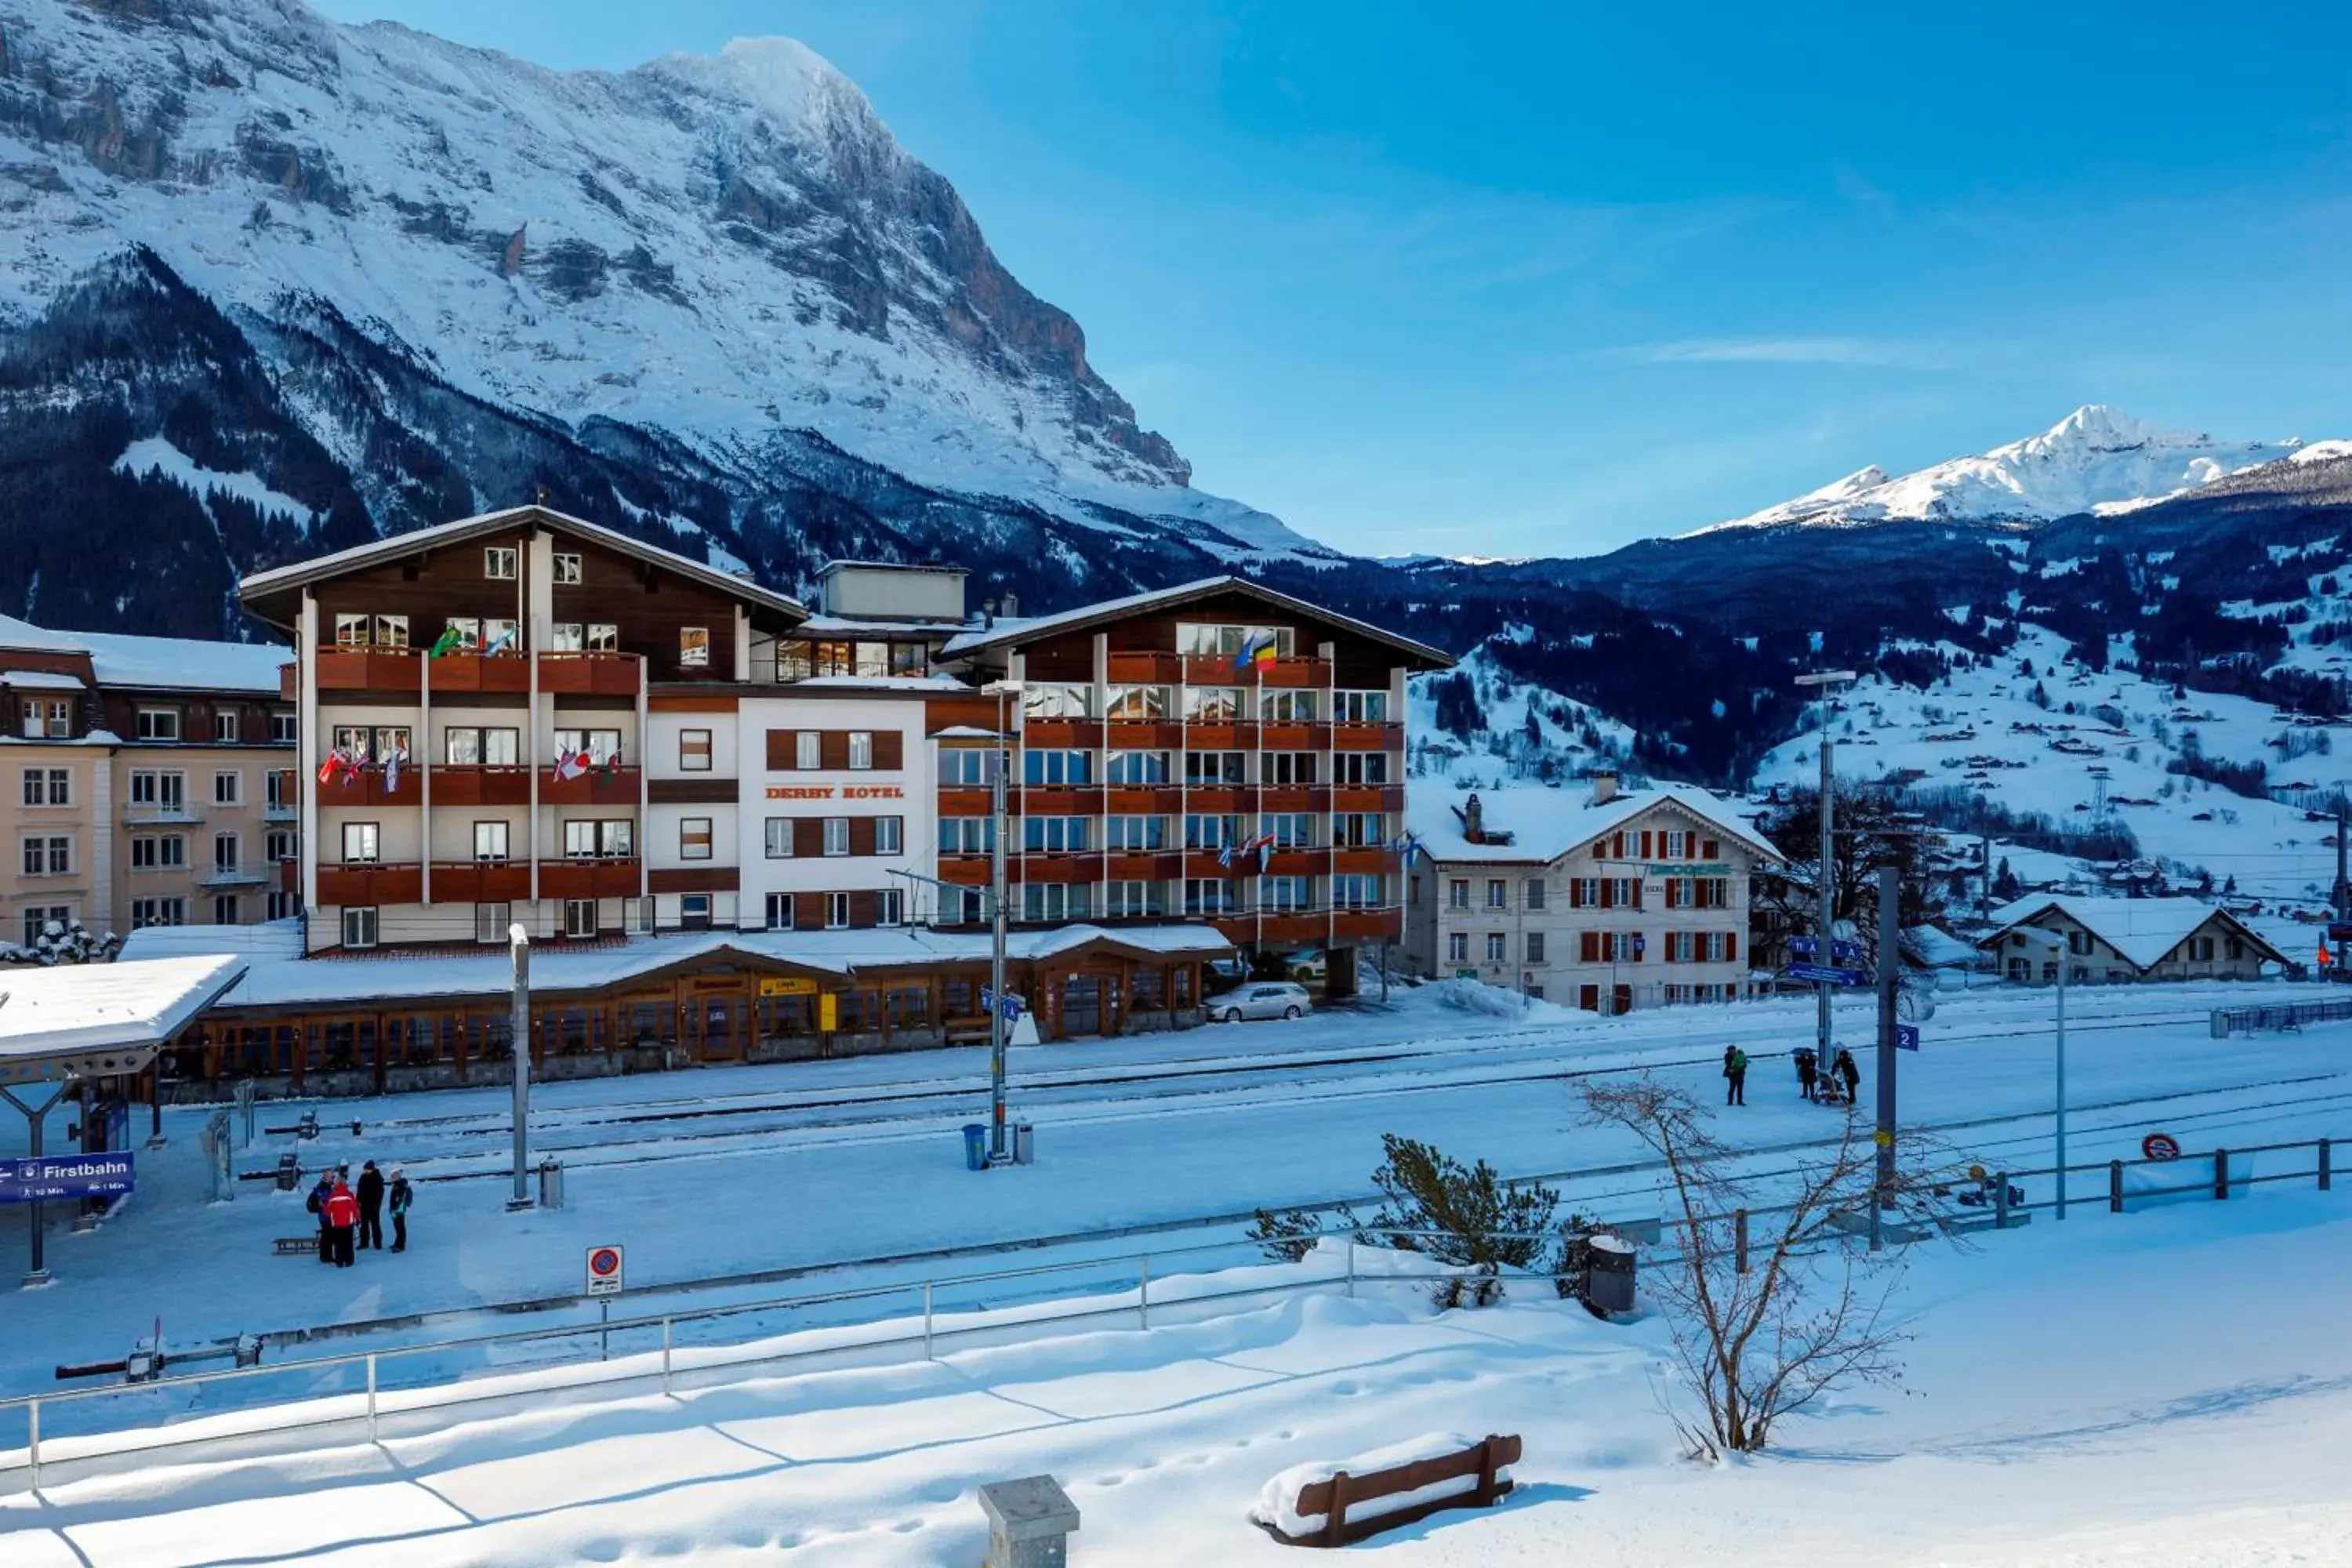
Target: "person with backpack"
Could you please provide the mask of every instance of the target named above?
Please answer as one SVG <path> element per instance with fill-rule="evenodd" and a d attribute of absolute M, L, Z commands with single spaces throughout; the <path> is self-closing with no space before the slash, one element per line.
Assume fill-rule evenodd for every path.
<path fill-rule="evenodd" d="M 1725 1052 L 1723 1072 L 1727 1079 L 1727 1105 L 1744 1105 L 1744 1081 L 1750 1059 L 1735 1046 L 1727 1045 Z"/>
<path fill-rule="evenodd" d="M 356 1195 L 359 1206 L 359 1231 L 356 1245 L 362 1248 L 383 1249 L 382 1212 L 385 1193 L 385 1180 L 372 1159 L 365 1161 L 356 1188 Z"/>
<path fill-rule="evenodd" d="M 1846 1100 L 1850 1106 L 1857 1102 L 1860 1071 L 1849 1048 L 1840 1047 L 1832 1068 L 1843 1083 Z"/>
<path fill-rule="evenodd" d="M 393 1244 L 389 1250 L 394 1253 L 404 1252 L 407 1245 L 407 1214 L 413 1201 L 413 1189 L 400 1166 L 392 1166 L 388 1197 L 394 1229 Z"/>
<path fill-rule="evenodd" d="M 325 1205 L 333 1190 L 334 1179 L 332 1172 L 322 1172 L 318 1182 L 308 1195 L 306 1205 L 310 1213 L 318 1218 L 318 1257 L 322 1263 L 331 1264 L 334 1261 L 330 1225 Z"/>
<path fill-rule="evenodd" d="M 339 1176 L 322 1208 L 330 1234 L 329 1245 L 333 1262 L 339 1267 L 351 1267 L 353 1263 L 353 1232 L 360 1219 L 360 1205 L 350 1185 Z"/>
<path fill-rule="evenodd" d="M 1811 1047 L 1801 1047 L 1792 1053 L 1801 1097 L 1809 1102 L 1817 1100 L 1819 1068 L 1817 1056 Z"/>

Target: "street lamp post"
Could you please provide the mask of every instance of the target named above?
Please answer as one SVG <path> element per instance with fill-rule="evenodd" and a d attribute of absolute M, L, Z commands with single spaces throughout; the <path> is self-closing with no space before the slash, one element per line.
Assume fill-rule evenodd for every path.
<path fill-rule="evenodd" d="M 528 1180 L 528 1119 L 530 1061 L 529 1045 L 530 946 L 528 931 L 520 921 L 509 928 L 512 976 L 510 1023 L 512 1055 L 512 1189 L 506 1206 L 510 1213 L 534 1208 Z"/>
<path fill-rule="evenodd" d="M 1815 671 L 1794 678 L 1796 686 L 1816 689 L 1821 710 L 1820 776 L 1819 797 L 1818 929 L 1815 963 L 1827 966 L 1834 963 L 1833 908 L 1832 879 L 1833 828 L 1833 779 L 1831 724 L 1833 709 L 1832 686 L 1852 683 L 1857 677 L 1853 670 Z M 1832 1058 L 1832 982 L 1817 982 L 1817 1059 L 1825 1070 Z"/>
<path fill-rule="evenodd" d="M 2066 1104 L 2065 1070 L 2065 1001 L 2070 953 L 2066 939 L 2058 933 L 2030 926 L 2017 928 L 2015 933 L 2027 939 L 2029 947 L 2055 954 L 2057 970 L 2055 1013 L 2055 1148 L 2056 1183 L 2054 1218 L 2062 1222 L 2066 1216 Z"/>

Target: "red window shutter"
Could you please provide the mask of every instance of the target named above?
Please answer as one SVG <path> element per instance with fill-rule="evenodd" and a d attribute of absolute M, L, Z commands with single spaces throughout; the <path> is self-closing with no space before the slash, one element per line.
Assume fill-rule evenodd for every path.
<path fill-rule="evenodd" d="M 901 731 L 894 730 L 875 731 L 872 739 L 874 766 L 877 770 L 894 771 L 899 770 L 904 766 L 903 747 L 904 737 Z"/>
<path fill-rule="evenodd" d="M 1581 962 L 1590 963 L 1599 962 L 1600 938 L 1598 931 L 1586 931 L 1580 933 L 1580 958 Z"/>
<path fill-rule="evenodd" d="M 1619 830 L 1614 834 L 1613 853 L 1616 858 L 1622 858 L 1625 856 L 1626 837 L 1624 830 Z"/>
<path fill-rule="evenodd" d="M 1676 879 L 1668 879 L 1664 884 L 1664 891 L 1665 895 L 1664 907 L 1670 910 L 1678 907 L 1678 886 Z"/>
<path fill-rule="evenodd" d="M 1581 908 L 1583 904 L 1582 892 L 1582 879 L 1579 878 L 1571 878 L 1569 883 L 1570 905 L 1571 909 Z"/>
<path fill-rule="evenodd" d="M 1640 835 L 1640 851 L 1642 858 L 1646 861 L 1653 858 L 1653 832 L 1649 830 L 1643 830 Z"/>
<path fill-rule="evenodd" d="M 1602 879 L 1600 883 L 1600 908 L 1606 909 L 1612 907 L 1612 900 L 1614 879 Z"/>
<path fill-rule="evenodd" d="M 1713 837 L 1701 840 L 1700 850 L 1700 858 L 1705 861 L 1713 861 L 1717 858 L 1719 850 L 1718 841 Z"/>
<path fill-rule="evenodd" d="M 1737 960 L 1738 937 L 1735 931 L 1725 935 L 1725 960 L 1728 962 Z"/>
<path fill-rule="evenodd" d="M 1643 907 L 1643 881 L 1635 878 L 1630 881 L 1631 907 L 1638 910 Z"/>

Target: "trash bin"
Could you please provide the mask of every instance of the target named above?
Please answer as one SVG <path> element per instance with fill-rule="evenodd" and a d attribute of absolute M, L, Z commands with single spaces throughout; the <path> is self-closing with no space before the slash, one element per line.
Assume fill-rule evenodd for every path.
<path fill-rule="evenodd" d="M 298 1156 L 290 1152 L 280 1155 L 277 1168 L 276 1184 L 278 1190 L 288 1192 L 294 1190 L 298 1184 L 300 1173 Z"/>
<path fill-rule="evenodd" d="M 1628 1313 L 1633 1310 L 1637 1256 L 1633 1244 L 1614 1236 L 1596 1235 L 1588 1241 L 1582 1300 L 1588 1310 L 1603 1316 Z"/>
<path fill-rule="evenodd" d="M 539 1188 L 539 1205 L 542 1209 L 558 1210 L 563 1208 L 563 1171 L 561 1162 L 551 1157 L 542 1159 L 538 1166 Z"/>
<path fill-rule="evenodd" d="M 1034 1163 L 1034 1124 L 1026 1121 L 1018 1121 L 1013 1126 L 1013 1157 L 1015 1164 L 1027 1165 Z"/>
<path fill-rule="evenodd" d="M 982 1123 L 970 1123 L 962 1126 L 967 1168 L 972 1171 L 984 1170 L 987 1163 L 987 1126 Z"/>

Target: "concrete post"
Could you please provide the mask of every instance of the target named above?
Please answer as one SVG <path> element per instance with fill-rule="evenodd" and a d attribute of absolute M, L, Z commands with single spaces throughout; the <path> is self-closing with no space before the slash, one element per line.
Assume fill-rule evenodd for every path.
<path fill-rule="evenodd" d="M 983 1568 L 1064 1568 L 1068 1560 L 1067 1536 L 1079 1529 L 1079 1511 L 1050 1475 L 1041 1475 L 982 1486 L 978 1498 L 990 1524 L 990 1549 Z"/>

